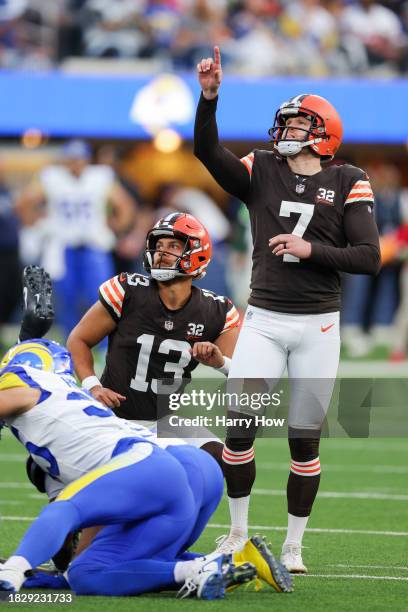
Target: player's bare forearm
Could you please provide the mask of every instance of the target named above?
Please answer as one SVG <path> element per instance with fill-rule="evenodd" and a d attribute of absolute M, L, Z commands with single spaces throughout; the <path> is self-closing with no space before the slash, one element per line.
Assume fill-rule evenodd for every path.
<path fill-rule="evenodd" d="M 231 358 L 233 353 L 239 333 L 239 328 L 236 327 L 221 334 L 214 342 L 196 342 L 191 351 L 193 358 L 203 364 L 215 368 L 220 368 L 224 366 L 225 361 L 224 357 Z"/>
<path fill-rule="evenodd" d="M 76 374 L 81 381 L 90 376 L 95 375 L 94 366 L 94 361 L 91 347 L 80 337 L 75 328 L 74 329 L 69 336 L 67 342 L 67 347 L 71 354 L 73 359 Z"/>
<path fill-rule="evenodd" d="M 219 140 L 215 114 L 216 112 L 217 98 L 211 100 L 207 100 L 201 95 L 198 105 L 196 115 L 194 133 L 194 154 L 205 166 L 214 178 L 225 190 L 243 201 L 247 201 L 250 185 L 250 177 L 245 167 L 237 156 L 220 144 Z"/>
<path fill-rule="evenodd" d="M 239 327 L 235 327 L 221 334 L 215 341 L 215 343 L 220 350 L 223 355 L 230 358 L 232 357 L 239 335 Z"/>
<path fill-rule="evenodd" d="M 72 355 L 76 372 L 80 380 L 90 376 L 94 375 L 94 365 L 92 352 L 92 348 L 111 333 L 115 329 L 116 325 L 104 306 L 100 302 L 96 302 L 86 313 L 69 335 L 67 342 L 67 346 Z"/>
<path fill-rule="evenodd" d="M 0 417 L 12 416 L 26 411 L 32 408 L 38 401 L 40 393 L 37 389 L 21 387 L 18 387 L 0 390 Z"/>
<path fill-rule="evenodd" d="M 80 337 L 75 328 L 68 338 L 67 345 L 72 355 L 76 374 L 82 382 L 89 377 L 95 377 L 94 363 L 92 351 L 90 345 Z M 103 387 L 96 378 L 93 386 L 87 387 L 95 399 L 99 401 L 110 408 L 117 408 L 126 397 L 108 388 Z"/>

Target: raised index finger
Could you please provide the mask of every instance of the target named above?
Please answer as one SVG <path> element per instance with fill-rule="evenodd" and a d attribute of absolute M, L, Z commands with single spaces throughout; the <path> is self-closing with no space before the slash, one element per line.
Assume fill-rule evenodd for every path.
<path fill-rule="evenodd" d="M 220 50 L 218 46 L 215 46 L 214 49 L 214 63 L 219 66 L 221 66 L 221 55 Z"/>

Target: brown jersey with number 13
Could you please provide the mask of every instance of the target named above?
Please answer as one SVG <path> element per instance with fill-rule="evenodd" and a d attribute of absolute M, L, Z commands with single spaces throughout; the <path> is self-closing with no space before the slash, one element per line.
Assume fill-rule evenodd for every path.
<path fill-rule="evenodd" d="M 191 296 L 187 303 L 178 310 L 168 310 L 160 299 L 156 281 L 143 275 L 123 273 L 101 284 L 98 298 L 118 325 L 110 336 L 105 368 L 101 380 L 104 387 L 112 388 L 127 398 L 115 412 L 122 418 L 142 420 L 155 420 L 157 416 L 157 392 L 180 392 L 182 388 L 191 378 L 191 373 L 199 363 L 191 357 L 190 349 L 195 342 L 204 341 L 214 342 L 222 333 L 239 325 L 239 312 L 228 298 L 193 286 Z M 159 382 L 164 380 L 168 383 L 164 387 Z"/>

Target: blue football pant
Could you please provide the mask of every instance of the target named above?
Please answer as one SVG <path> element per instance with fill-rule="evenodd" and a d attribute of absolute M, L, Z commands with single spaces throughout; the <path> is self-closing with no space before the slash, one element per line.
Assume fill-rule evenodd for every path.
<path fill-rule="evenodd" d="M 67 247 L 65 251 L 65 274 L 63 278 L 53 283 L 56 304 L 57 322 L 63 327 L 64 333 L 67 336 L 89 307 L 98 300 L 98 289 L 100 285 L 114 275 L 113 259 L 111 253 L 86 247 L 71 248 Z"/>
<path fill-rule="evenodd" d="M 88 548 L 71 565 L 68 576 L 71 587 L 79 594 L 112 595 L 130 595 L 174 586 L 174 565 L 189 545 L 200 535 L 221 497 L 223 485 L 221 471 L 212 457 L 200 450 L 186 446 L 184 451 L 175 450 L 170 453 L 142 442 L 136 446 L 134 451 L 121 455 L 107 465 L 92 472 L 66 488 L 53 504 L 45 508 L 27 532 L 15 554 L 25 557 L 34 568 L 58 552 L 68 532 L 94 525 L 105 525 Z M 194 481 L 194 491 L 189 485 Z"/>
<path fill-rule="evenodd" d="M 180 538 L 176 538 L 174 518 L 168 521 L 168 517 L 157 517 L 142 524 L 113 526 L 106 527 L 99 533 L 89 547 L 74 560 L 69 569 L 68 576 L 71 587 L 78 594 L 111 595 L 132 595 L 174 587 L 174 568 L 177 561 L 188 560 L 201 555 L 185 552 L 187 548 L 195 542 L 201 534 L 219 503 L 223 492 L 223 478 L 221 470 L 215 460 L 205 452 L 190 446 L 173 446 L 166 449 L 183 467 L 188 480 L 188 485 L 192 493 L 195 507 L 195 518 L 189 529 L 185 528 Z"/>

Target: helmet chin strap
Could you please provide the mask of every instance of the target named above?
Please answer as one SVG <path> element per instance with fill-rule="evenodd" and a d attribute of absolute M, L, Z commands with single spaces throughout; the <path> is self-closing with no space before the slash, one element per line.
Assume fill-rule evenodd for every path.
<path fill-rule="evenodd" d="M 279 154 L 285 157 L 293 156 L 301 152 L 304 147 L 321 142 L 323 140 L 320 138 L 316 138 L 308 141 L 286 140 L 282 140 L 278 142 L 275 146 L 278 150 Z"/>

